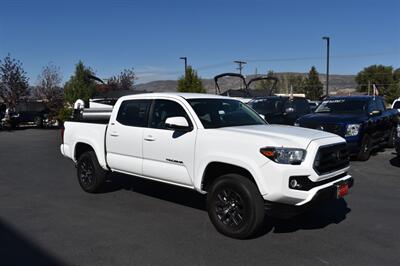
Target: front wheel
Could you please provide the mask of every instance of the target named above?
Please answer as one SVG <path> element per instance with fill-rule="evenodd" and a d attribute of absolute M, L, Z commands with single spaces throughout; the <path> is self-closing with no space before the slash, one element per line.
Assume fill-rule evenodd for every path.
<path fill-rule="evenodd" d="M 211 221 L 217 230 L 221 233 L 232 238 L 245 239 L 254 235 L 263 223 L 265 214 L 263 200 L 255 184 L 245 177 L 235 174 L 228 174 L 217 178 L 212 184 L 207 196 L 207 210 Z"/>
<path fill-rule="evenodd" d="M 394 148 L 396 139 L 397 129 L 394 125 L 394 127 L 392 129 L 390 134 L 389 137 L 388 141 L 386 145 L 389 148 Z"/>
<path fill-rule="evenodd" d="M 87 151 L 80 156 L 78 160 L 77 167 L 77 175 L 79 183 L 82 189 L 87 192 L 92 193 L 100 192 L 106 180 L 107 172 L 102 168 L 98 162 L 96 155 L 94 151 Z"/>
<path fill-rule="evenodd" d="M 359 161 L 367 161 L 370 157 L 372 149 L 372 141 L 369 135 L 365 134 L 363 138 L 361 143 L 361 147 L 359 152 L 357 158 Z"/>

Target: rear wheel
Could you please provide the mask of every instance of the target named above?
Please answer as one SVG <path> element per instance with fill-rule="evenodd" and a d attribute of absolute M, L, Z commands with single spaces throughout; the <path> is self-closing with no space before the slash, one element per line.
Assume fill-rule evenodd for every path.
<path fill-rule="evenodd" d="M 365 134 L 362 140 L 361 148 L 357 157 L 358 160 L 361 161 L 366 161 L 370 158 L 372 147 L 372 141 L 369 135 Z"/>
<path fill-rule="evenodd" d="M 244 239 L 253 236 L 258 230 L 263 223 L 264 217 L 265 216 L 263 200 L 255 184 L 245 177 L 235 174 L 229 174 L 220 177 L 213 182 L 207 197 L 207 210 L 211 221 L 215 227 L 220 233 L 233 238 Z"/>
<path fill-rule="evenodd" d="M 99 164 L 96 156 L 94 151 L 87 151 L 80 156 L 77 165 L 77 175 L 79 183 L 82 189 L 87 192 L 92 193 L 100 192 L 104 184 L 106 179 L 107 173 Z"/>
<path fill-rule="evenodd" d="M 40 117 L 38 116 L 34 118 L 34 122 L 35 126 L 39 128 L 43 127 L 43 119 Z"/>

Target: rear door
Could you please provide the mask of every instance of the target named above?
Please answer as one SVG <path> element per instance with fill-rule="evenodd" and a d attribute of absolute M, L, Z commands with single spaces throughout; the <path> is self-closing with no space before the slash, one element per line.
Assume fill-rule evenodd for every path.
<path fill-rule="evenodd" d="M 140 99 L 136 100 L 126 100 L 122 102 L 118 110 L 118 113 L 115 118 L 111 118 L 106 137 L 107 159 L 108 164 L 111 169 L 132 174 L 142 175 L 142 148 L 143 132 L 148 123 L 148 116 L 150 107 L 152 100 L 148 99 Z"/>
<path fill-rule="evenodd" d="M 193 186 L 191 175 L 193 170 L 195 147 L 196 131 L 186 109 L 182 104 L 175 100 L 169 99 L 156 99 L 153 104 L 150 119 L 149 127 L 144 129 L 143 140 L 143 175 L 149 177 L 188 186 Z M 192 130 L 187 132 L 174 131 L 165 127 L 165 120 L 169 117 L 175 117 L 178 116 L 185 117 L 190 125 L 192 126 Z"/>

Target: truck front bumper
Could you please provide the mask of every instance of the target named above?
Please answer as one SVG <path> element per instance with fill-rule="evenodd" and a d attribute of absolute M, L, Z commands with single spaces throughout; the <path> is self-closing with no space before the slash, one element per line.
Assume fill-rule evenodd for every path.
<path fill-rule="evenodd" d="M 273 202 L 264 200 L 265 209 L 268 215 L 279 218 L 287 219 L 300 214 L 306 211 L 316 207 L 330 200 L 338 199 L 338 186 L 340 185 L 347 184 L 348 188 L 352 188 L 354 184 L 354 180 L 350 175 L 347 179 L 335 182 L 318 190 L 313 194 L 312 198 L 303 204 L 299 204 L 295 205 Z"/>

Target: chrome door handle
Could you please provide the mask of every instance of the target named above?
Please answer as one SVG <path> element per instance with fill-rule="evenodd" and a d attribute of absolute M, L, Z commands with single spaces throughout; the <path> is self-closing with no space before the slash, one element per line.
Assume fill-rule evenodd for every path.
<path fill-rule="evenodd" d="M 148 136 L 143 139 L 146 141 L 155 141 L 155 137 L 154 139 L 152 136 Z"/>

